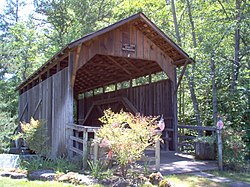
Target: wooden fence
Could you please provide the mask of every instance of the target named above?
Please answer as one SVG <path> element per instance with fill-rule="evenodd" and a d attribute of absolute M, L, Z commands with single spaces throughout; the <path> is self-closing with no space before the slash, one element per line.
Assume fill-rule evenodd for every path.
<path fill-rule="evenodd" d="M 194 152 L 195 149 L 194 144 L 195 144 L 194 140 L 196 137 L 207 136 L 215 136 L 216 132 L 216 128 L 214 127 L 195 126 L 187 125 L 178 125 L 178 151 L 180 151 L 186 153 L 190 153 Z"/>
<path fill-rule="evenodd" d="M 95 139 L 95 134 L 99 127 L 86 126 L 74 124 L 67 124 L 68 143 L 67 145 L 69 157 L 73 160 L 76 155 L 80 156 L 80 159 L 83 159 L 83 167 L 84 169 L 87 165 L 87 160 L 90 156 L 93 160 L 95 164 L 98 159 L 98 152 L 99 145 L 96 143 L 94 143 L 93 150 L 93 155 L 89 155 L 90 151 L 88 143 L 90 143 L 90 133 L 93 133 L 91 137 L 91 138 Z M 160 141 L 157 141 L 155 145 L 155 157 L 153 157 L 149 160 L 154 160 L 155 162 L 155 167 L 157 171 L 160 171 Z M 161 133 L 160 131 L 156 131 L 157 134 Z"/>

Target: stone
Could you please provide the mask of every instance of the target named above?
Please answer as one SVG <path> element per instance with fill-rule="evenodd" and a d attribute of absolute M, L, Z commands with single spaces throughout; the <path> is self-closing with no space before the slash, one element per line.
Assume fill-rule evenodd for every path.
<path fill-rule="evenodd" d="M 84 175 L 80 174 L 79 174 L 77 178 L 79 182 L 79 184 L 86 185 L 91 185 L 95 183 L 95 180 L 93 179 L 89 176 Z"/>
<path fill-rule="evenodd" d="M 22 173 L 13 172 L 3 171 L 4 172 L 0 172 L 0 176 L 5 177 L 9 177 L 13 179 L 20 179 L 27 178 L 27 175 Z"/>
<path fill-rule="evenodd" d="M 39 156 L 35 155 L 31 155 L 33 154 L 28 155 L 24 155 L 12 154 L 0 154 L 0 168 L 5 168 L 3 169 L 10 168 L 8 169 L 13 168 L 18 168 L 19 166 L 18 164 L 20 160 L 26 159 L 25 160 L 37 158 Z"/>
<path fill-rule="evenodd" d="M 27 175 L 22 173 L 15 173 L 13 172 L 10 177 L 13 179 L 22 179 L 27 178 Z"/>
<path fill-rule="evenodd" d="M 228 185 L 228 186 L 235 187 L 250 187 L 250 184 L 245 182 L 234 182 L 229 184 Z"/>
<path fill-rule="evenodd" d="M 129 182 L 129 181 L 126 180 L 122 178 L 119 178 L 117 182 L 115 182 L 115 184 L 111 187 L 126 187 L 131 186 Z"/>
<path fill-rule="evenodd" d="M 58 178 L 59 183 L 60 182 L 65 182 L 70 180 L 70 176 L 66 174 L 63 175 Z"/>
<path fill-rule="evenodd" d="M 161 180 L 163 180 L 163 177 L 161 173 L 159 172 L 155 173 L 153 173 L 149 175 L 149 182 L 153 184 L 154 185 L 158 185 Z"/>
<path fill-rule="evenodd" d="M 28 175 L 28 179 L 31 180 L 37 180 L 50 181 L 54 180 L 54 179 L 56 175 L 56 173 L 52 170 L 36 170 L 38 171 L 33 171 Z"/>
<path fill-rule="evenodd" d="M 226 183 L 233 182 L 233 181 L 227 178 L 223 177 L 213 177 L 208 179 L 214 182 L 221 183 Z"/>

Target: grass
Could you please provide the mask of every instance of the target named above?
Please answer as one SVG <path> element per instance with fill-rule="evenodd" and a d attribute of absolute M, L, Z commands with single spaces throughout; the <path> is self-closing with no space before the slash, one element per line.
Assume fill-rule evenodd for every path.
<path fill-rule="evenodd" d="M 243 172 L 227 171 L 211 171 L 213 172 L 208 172 L 216 176 L 225 177 L 236 181 L 240 181 L 250 183 L 250 172 Z"/>
<path fill-rule="evenodd" d="M 225 187 L 229 186 L 227 184 L 219 183 L 214 182 L 205 178 L 197 177 L 198 176 L 186 175 L 182 174 L 180 175 L 173 175 L 165 177 L 165 178 L 169 180 L 173 186 L 178 187 L 178 186 L 185 187 L 201 187 L 205 186 L 210 187 Z"/>
<path fill-rule="evenodd" d="M 13 179 L 6 177 L 0 177 L 0 187 L 35 187 L 52 187 L 50 186 L 57 187 L 75 187 L 75 185 L 64 183 L 57 182 L 53 181 L 29 181 L 26 179 Z M 103 187 L 100 185 L 91 185 L 93 186 L 88 186 L 91 187 Z M 78 186 L 81 187 L 85 187 L 82 185 Z"/>
<path fill-rule="evenodd" d="M 170 176 L 165 177 L 176 187 L 180 186 L 183 187 L 199 187 L 203 186 L 214 187 L 227 187 L 227 185 L 225 184 L 218 183 L 211 181 L 207 179 L 189 175 L 174 175 Z M 63 183 L 49 181 L 43 182 L 45 181 L 29 181 L 25 179 L 12 179 L 5 177 L 0 177 L 0 187 L 14 187 L 12 186 L 19 187 L 51 187 L 49 186 L 58 187 L 73 187 L 74 185 Z M 88 186 L 91 187 L 104 187 L 101 185 L 91 185 L 93 186 Z M 81 185 L 80 185 L 79 187 L 85 187 Z"/>

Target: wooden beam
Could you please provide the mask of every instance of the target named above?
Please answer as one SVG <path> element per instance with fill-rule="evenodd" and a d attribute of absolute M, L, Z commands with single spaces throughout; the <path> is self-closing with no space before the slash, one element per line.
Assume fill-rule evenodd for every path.
<path fill-rule="evenodd" d="M 75 82 L 76 74 L 78 67 L 80 54 L 82 45 L 80 43 L 80 46 L 79 44 L 76 52 L 76 56 L 73 68 L 72 77 L 72 82 L 71 80 L 72 89 L 74 86 Z"/>
<path fill-rule="evenodd" d="M 37 106 L 36 107 L 32 116 L 33 117 L 34 117 L 42 101 L 42 100 L 41 98 L 38 102 Z"/>
<path fill-rule="evenodd" d="M 140 112 L 134 107 L 134 106 L 128 99 L 127 97 L 122 97 L 122 102 L 125 106 L 126 107 L 133 113 L 136 114 Z"/>
<path fill-rule="evenodd" d="M 24 113 L 28 106 L 28 103 L 26 103 L 24 108 L 19 118 L 19 120 L 20 122 L 22 118 L 24 114 Z"/>
<path fill-rule="evenodd" d="M 64 54 L 60 57 L 59 57 L 57 61 L 49 61 L 49 62 L 45 64 L 29 77 L 28 77 L 26 81 L 22 83 L 16 88 L 17 90 L 22 88 L 29 84 L 31 81 L 32 83 L 32 80 L 36 79 L 41 75 L 47 72 L 47 69 L 49 69 L 53 67 L 57 62 L 58 61 L 60 61 L 68 56 L 68 53 Z"/>
<path fill-rule="evenodd" d="M 57 64 L 56 68 L 56 72 L 59 72 L 60 70 L 60 61 L 58 61 Z"/>
<path fill-rule="evenodd" d="M 70 146 L 69 149 L 74 152 L 82 156 L 83 156 L 83 151 L 80 150 L 74 147 Z"/>
<path fill-rule="evenodd" d="M 134 69 L 139 73 L 140 72 L 141 72 L 137 67 L 128 60 L 127 59 L 123 57 L 122 59 Z"/>
<path fill-rule="evenodd" d="M 175 89 L 174 93 L 176 93 L 180 84 L 186 69 L 188 64 L 188 60 L 187 59 L 182 70 L 180 77 L 178 79 L 177 85 Z"/>
<path fill-rule="evenodd" d="M 113 62 L 124 71 L 129 75 L 132 75 L 132 73 L 130 72 L 119 63 L 113 58 L 110 56 L 106 56 L 107 58 Z"/>
<path fill-rule="evenodd" d="M 84 140 L 80 138 L 74 136 L 70 136 L 70 139 L 79 143 L 84 143 Z"/>

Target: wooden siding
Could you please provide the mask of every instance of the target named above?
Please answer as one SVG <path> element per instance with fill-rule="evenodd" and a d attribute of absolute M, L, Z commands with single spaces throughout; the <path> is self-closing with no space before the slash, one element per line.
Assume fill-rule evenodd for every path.
<path fill-rule="evenodd" d="M 128 110 L 122 103 L 112 102 L 101 105 L 97 107 L 93 108 L 93 103 L 97 101 L 108 100 L 112 101 L 112 98 L 122 97 L 127 98 L 136 109 L 143 115 L 159 116 L 163 114 L 165 120 L 166 128 L 168 132 L 170 143 L 170 150 L 174 149 L 173 141 L 174 135 L 174 129 L 175 131 L 173 120 L 174 116 L 173 114 L 174 110 L 172 102 L 172 95 L 171 86 L 172 82 L 168 79 L 154 83 L 115 91 L 97 95 L 92 97 L 88 97 L 84 99 L 78 101 L 78 115 L 77 123 L 81 125 L 84 121 L 84 125 L 99 126 L 100 124 L 98 118 L 103 115 L 101 111 L 105 109 L 110 108 L 115 112 L 119 112 L 122 108 L 126 111 Z M 92 114 L 88 115 L 88 119 L 84 119 L 92 107 Z"/>
<path fill-rule="evenodd" d="M 116 29 L 110 31 L 94 39 L 82 44 L 81 51 L 79 59 L 78 69 L 79 69 L 90 60 L 97 54 L 105 55 L 118 56 L 126 58 L 139 59 L 154 61 L 156 61 L 159 65 L 167 74 L 170 79 L 174 80 L 174 71 L 175 66 L 172 64 L 173 60 L 146 36 L 131 23 L 128 23 Z M 122 50 L 122 45 L 124 44 L 135 45 L 135 52 L 130 52 Z"/>
<path fill-rule="evenodd" d="M 49 142 L 49 146 L 52 147 L 51 152 L 51 157 L 54 158 L 61 155 L 66 153 L 66 123 L 72 121 L 69 121 L 70 115 L 70 104 L 66 103 L 71 101 L 68 99 L 71 97 L 69 92 L 70 80 L 68 76 L 68 68 L 65 69 L 50 77 L 26 92 L 20 95 L 19 104 L 19 115 L 23 111 L 27 102 L 27 109 L 22 117 L 19 121 L 24 121 L 29 122 L 31 117 L 34 117 L 34 119 L 44 120 L 48 129 L 48 135 L 50 138 Z M 41 100 L 41 104 L 38 106 L 40 100 Z M 34 114 L 37 107 L 35 115 Z"/>

